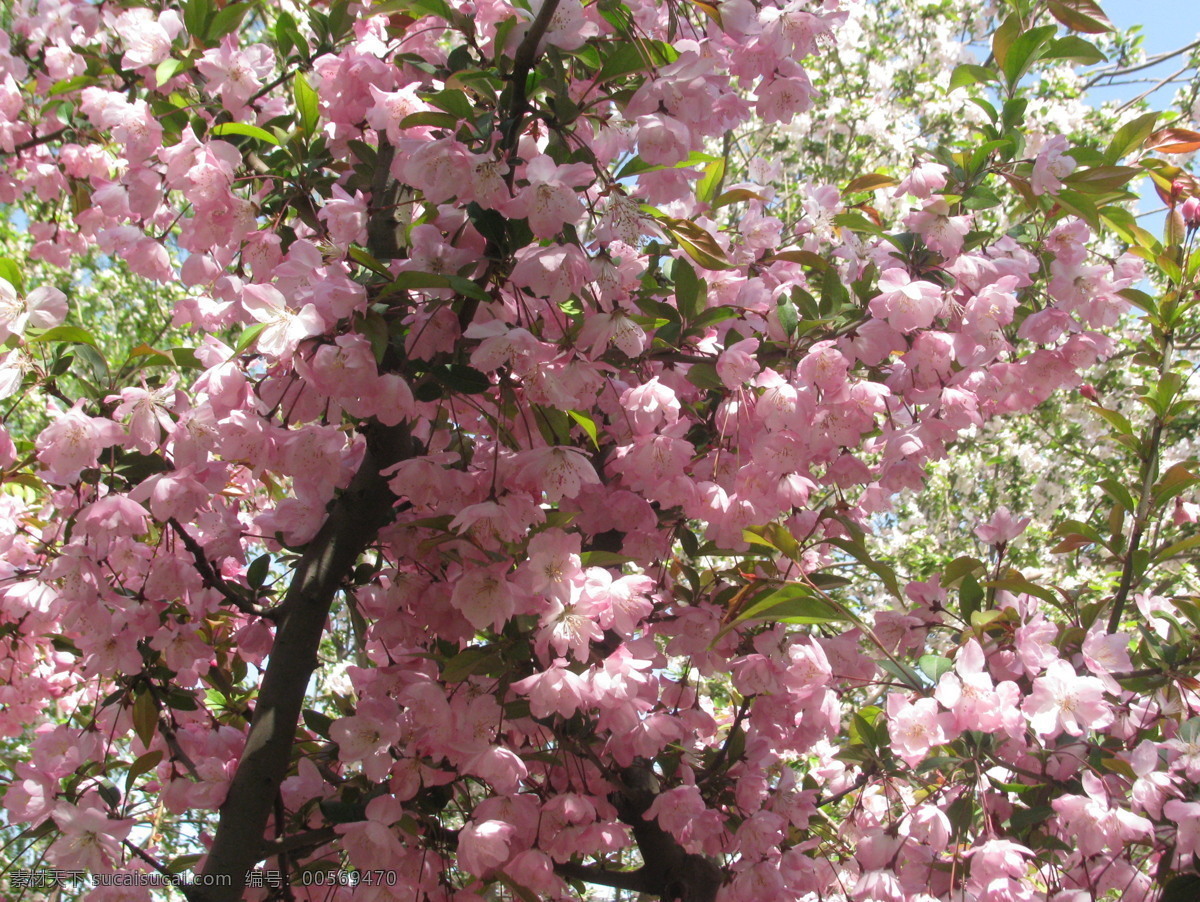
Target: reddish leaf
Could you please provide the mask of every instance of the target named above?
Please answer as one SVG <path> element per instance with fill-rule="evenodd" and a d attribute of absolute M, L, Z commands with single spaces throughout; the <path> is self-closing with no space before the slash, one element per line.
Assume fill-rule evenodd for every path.
<path fill-rule="evenodd" d="M 1049 0 L 1049 11 L 1055 19 L 1070 29 L 1091 34 L 1098 34 L 1113 31 L 1114 27 L 1100 7 L 1094 0 Z"/>
<path fill-rule="evenodd" d="M 1200 149 L 1200 132 L 1179 128 L 1168 128 L 1157 131 L 1150 135 L 1145 145 L 1146 149 L 1162 153 L 1173 154 L 1189 153 Z"/>

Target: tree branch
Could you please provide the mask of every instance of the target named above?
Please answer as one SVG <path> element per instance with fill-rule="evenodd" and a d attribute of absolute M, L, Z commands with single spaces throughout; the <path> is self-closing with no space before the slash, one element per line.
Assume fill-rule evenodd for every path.
<path fill-rule="evenodd" d="M 225 801 L 211 851 L 206 860 L 202 874 L 229 876 L 230 886 L 195 888 L 190 897 L 198 902 L 233 902 L 241 898 L 246 872 L 265 857 L 268 847 L 264 833 L 275 799 L 290 766 L 295 731 L 311 675 L 316 670 L 318 649 L 335 593 L 360 556 L 391 517 L 395 497 L 379 471 L 413 455 L 414 442 L 404 424 L 395 427 L 371 426 L 366 430 L 367 452 L 350 486 L 335 501 L 327 521 L 303 553 L 281 608 L 281 619 L 257 699 L 249 736 Z"/>
<path fill-rule="evenodd" d="M 658 782 L 649 763 L 642 761 L 622 770 L 621 786 L 610 798 L 616 808 L 619 819 L 631 827 L 644 865 L 637 873 L 642 883 L 639 891 L 659 896 L 662 902 L 714 902 L 724 879 L 724 872 L 715 862 L 705 856 L 686 852 L 675 837 L 660 826 L 656 820 L 647 820 L 645 816 L 659 793 Z M 602 872 L 610 877 L 620 872 Z"/>
<path fill-rule="evenodd" d="M 520 133 L 520 124 L 527 107 L 526 85 L 529 74 L 536 62 L 537 49 L 558 7 L 559 0 L 544 0 L 543 5 L 532 22 L 528 31 L 518 47 L 513 59 L 513 69 L 510 79 L 512 86 L 512 97 L 501 146 L 506 153 L 515 150 Z"/>
<path fill-rule="evenodd" d="M 202 546 L 189 534 L 173 516 L 167 523 L 179 536 L 188 552 L 192 555 L 196 568 L 207 587 L 215 589 L 229 602 L 240 611 L 249 615 L 258 616 L 273 620 L 278 618 L 277 612 L 265 609 L 255 604 L 246 597 L 240 587 L 230 585 L 213 566 Z"/>
<path fill-rule="evenodd" d="M 554 872 L 562 878 L 579 880 L 586 883 L 641 893 L 654 893 L 643 867 L 632 871 L 618 871 L 571 862 L 555 863 Z"/>
<path fill-rule="evenodd" d="M 66 133 L 72 129 L 68 126 L 64 126 L 60 128 L 40 136 L 35 137 L 14 146 L 12 152 L 0 152 L 0 156 L 15 156 L 25 151 L 33 148 L 53 141 L 61 137 Z"/>

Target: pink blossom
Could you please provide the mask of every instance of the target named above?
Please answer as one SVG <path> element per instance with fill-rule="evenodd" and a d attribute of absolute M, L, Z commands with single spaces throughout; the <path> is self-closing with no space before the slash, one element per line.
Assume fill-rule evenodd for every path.
<path fill-rule="evenodd" d="M 338 758 L 345 762 L 362 762 L 367 778 L 378 781 L 390 770 L 392 759 L 389 747 L 400 739 L 400 732 L 397 705 L 389 700 L 363 699 L 354 715 L 336 720 L 330 728 L 330 736 L 338 745 Z"/>
<path fill-rule="evenodd" d="M 1032 693 L 1022 704 L 1022 710 L 1029 721 L 1031 728 L 1040 735 L 1053 737 L 1064 731 L 1072 736 L 1080 736 L 1087 730 L 1100 730 L 1112 723 L 1114 713 L 1103 698 L 1104 688 L 1099 678 L 1079 676 L 1070 664 L 1061 659 L 1050 662 L 1044 675 L 1035 680 Z"/>
<path fill-rule="evenodd" d="M 491 746 L 473 757 L 465 765 L 465 770 L 486 781 L 499 793 L 512 794 L 519 790 L 521 782 L 528 774 L 528 770 L 523 760 L 513 750 L 500 746 Z"/>
<path fill-rule="evenodd" d="M 1088 634 L 1083 643 L 1082 652 L 1085 665 L 1102 683 L 1106 691 L 1114 695 L 1121 694 L 1121 687 L 1110 674 L 1129 671 L 1133 669 L 1129 653 L 1129 637 L 1123 633 L 1107 634 L 1094 628 Z"/>
<path fill-rule="evenodd" d="M 66 295 L 55 287 L 40 286 L 23 299 L 19 297 L 14 287 L 4 279 L 0 278 L 0 343 L 12 335 L 23 335 L 27 327 L 48 329 L 60 324 L 65 320 L 68 310 Z"/>
<path fill-rule="evenodd" d="M 120 840 L 125 838 L 136 822 L 132 819 L 112 819 L 98 807 L 74 805 L 62 800 L 54 808 L 54 820 L 62 834 L 54 843 L 48 855 L 57 866 L 67 868 L 79 868 L 92 873 L 106 873 L 121 860 Z"/>
<path fill-rule="evenodd" d="M 947 715 L 939 712 L 937 702 L 931 698 L 922 698 L 910 703 L 899 693 L 889 693 L 887 703 L 887 719 L 893 747 L 900 758 L 911 767 L 919 763 L 931 749 L 948 741 L 944 728 Z"/>
<path fill-rule="evenodd" d="M 903 269 L 893 267 L 884 271 L 879 278 L 879 295 L 870 302 L 870 310 L 873 315 L 886 319 L 891 326 L 899 332 L 906 333 L 929 327 L 941 311 L 943 303 L 941 290 L 931 282 L 911 279 Z"/>
<path fill-rule="evenodd" d="M 573 447 L 555 446 L 527 451 L 522 456 L 521 479 L 530 485 L 539 487 L 550 503 L 557 503 L 563 498 L 575 498 L 585 484 L 598 484 L 599 478 L 584 453 Z"/>
<path fill-rule="evenodd" d="M 1062 180 L 1073 172 L 1076 166 L 1076 160 L 1065 152 L 1068 147 L 1067 139 L 1061 135 L 1054 135 L 1048 139 L 1036 158 L 1034 163 L 1031 181 L 1032 189 L 1035 194 L 1053 194 L 1063 187 Z"/>
<path fill-rule="evenodd" d="M 241 304 L 253 318 L 265 326 L 256 339 L 256 346 L 261 353 L 274 357 L 286 358 L 291 356 L 300 342 L 307 338 L 321 333 L 325 328 L 325 323 L 313 304 L 306 304 L 298 311 L 288 305 L 282 293 L 275 287 L 268 285 L 247 285 L 243 291 Z"/>
<path fill-rule="evenodd" d="M 747 338 L 739 341 L 724 350 L 718 358 L 716 365 L 717 372 L 725 386 L 732 389 L 739 388 L 759 371 L 759 365 L 753 356 L 761 343 L 755 338 Z"/>
<path fill-rule="evenodd" d="M 974 534 L 989 545 L 1004 546 L 1023 532 L 1032 520 L 1028 517 L 1016 519 L 1005 506 L 1000 506 L 989 521 L 975 528 Z"/>
<path fill-rule="evenodd" d="M 901 180 L 895 191 L 893 196 L 898 197 L 908 194 L 925 200 L 947 184 L 947 171 L 945 167 L 939 164 L 930 162 L 923 162 L 914 167 L 910 174 Z"/>
<path fill-rule="evenodd" d="M 533 717 L 546 717 L 553 713 L 568 717 L 591 702 L 591 695 L 583 678 L 567 669 L 564 659 L 558 659 L 547 670 L 512 684 L 515 691 L 528 696 Z"/>
<path fill-rule="evenodd" d="M 224 106 L 230 110 L 240 110 L 263 86 L 264 80 L 270 76 L 274 67 L 274 54 L 269 46 L 257 42 L 239 50 L 236 35 L 230 34 L 225 37 L 219 47 L 207 50 L 197 62 L 197 70 L 209 80 L 208 90 L 220 93 Z"/>
<path fill-rule="evenodd" d="M 591 166 L 581 163 L 558 166 L 548 155 L 538 155 L 528 162 L 524 176 L 530 183 L 503 206 L 502 212 L 513 218 L 528 218 L 530 226 L 537 237 L 552 238 L 564 225 L 577 223 L 583 214 L 580 198 L 573 188 L 589 183 L 592 176 Z"/>
<path fill-rule="evenodd" d="M 950 216 L 948 202 L 938 199 L 927 204 L 923 210 L 909 215 L 905 220 L 905 224 L 914 232 L 922 236 L 929 248 L 947 258 L 955 258 L 962 250 L 965 236 L 970 231 L 970 216 Z"/>
<path fill-rule="evenodd" d="M 126 50 L 120 65 L 127 68 L 158 65 L 170 55 L 172 42 L 182 30 L 184 24 L 178 13 L 173 10 L 164 11 L 156 17 L 150 8 L 134 8 L 123 13 L 116 19 L 116 29 Z"/>
<path fill-rule="evenodd" d="M 1085 771 L 1081 778 L 1087 796 L 1067 795 L 1055 799 L 1050 803 L 1064 823 L 1064 830 L 1079 847 L 1080 851 L 1086 856 L 1097 854 L 1107 849 L 1115 851 L 1122 849 L 1126 844 L 1149 837 L 1154 827 L 1149 820 L 1111 803 L 1102 781 L 1089 771 Z"/>
<path fill-rule="evenodd" d="M 451 602 L 476 629 L 483 629 L 489 626 L 497 630 L 516 612 L 516 600 L 501 568 L 473 568 L 466 571 L 455 583 Z"/>
<path fill-rule="evenodd" d="M 65 485 L 74 481 L 82 470 L 97 465 L 101 449 L 120 443 L 125 438 L 119 425 L 107 419 L 90 417 L 82 412 L 83 400 L 70 410 L 60 414 L 36 438 L 37 457 L 44 467 L 47 480 Z"/>

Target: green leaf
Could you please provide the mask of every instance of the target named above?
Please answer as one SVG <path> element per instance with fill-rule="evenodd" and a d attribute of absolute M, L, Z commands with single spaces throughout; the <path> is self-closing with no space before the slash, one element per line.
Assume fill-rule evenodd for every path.
<path fill-rule="evenodd" d="M 1091 194 L 1102 194 L 1120 190 L 1133 178 L 1142 174 L 1143 170 L 1137 167 L 1109 165 L 1103 165 L 1075 171 L 1062 180 L 1074 189 Z"/>
<path fill-rule="evenodd" d="M 255 559 L 246 570 L 246 579 L 248 584 L 251 588 L 258 589 L 264 585 L 269 574 L 272 561 L 271 554 L 262 554 Z"/>
<path fill-rule="evenodd" d="M 441 91 L 425 98 L 429 103 L 438 108 L 455 116 L 460 120 L 472 120 L 476 113 L 475 107 L 463 91 L 455 89 Z"/>
<path fill-rule="evenodd" d="M 93 76 L 82 74 L 57 82 L 46 92 L 48 97 L 54 97 L 73 92 L 82 88 L 97 84 L 97 79 Z"/>
<path fill-rule="evenodd" d="M 1084 194 L 1077 191 L 1063 189 L 1054 198 L 1062 208 L 1083 220 L 1096 232 L 1100 232 L 1101 228 L 1098 211 L 1095 202 Z"/>
<path fill-rule="evenodd" d="M 620 169 L 615 176 L 618 181 L 644 172 L 693 167 L 700 166 L 720 159 L 720 157 L 694 150 L 685 160 L 672 164 L 654 164 L 648 163 L 638 156 L 631 157 Z"/>
<path fill-rule="evenodd" d="M 1014 13 L 1009 15 L 993 34 L 992 47 L 993 54 L 999 66 L 1003 68 L 1007 60 L 1009 49 L 1021 31 L 1021 23 L 1019 14 Z"/>
<path fill-rule="evenodd" d="M 909 666 L 897 660 L 881 659 L 875 662 L 880 668 L 894 677 L 909 688 L 918 691 L 923 691 L 930 687 L 928 679 Z"/>
<path fill-rule="evenodd" d="M 1200 533 L 1175 542 L 1163 548 L 1154 554 L 1153 561 L 1156 564 L 1164 562 L 1193 549 L 1200 546 Z"/>
<path fill-rule="evenodd" d="M 655 40 L 639 40 L 619 43 L 616 50 L 607 57 L 595 79 L 597 85 L 626 75 L 673 62 L 678 59 L 679 53 L 671 45 Z"/>
<path fill-rule="evenodd" d="M 327 738 L 329 737 L 329 731 L 334 719 L 325 714 L 311 709 L 305 709 L 302 713 L 302 717 L 303 721 L 310 731 L 318 735 Z"/>
<path fill-rule="evenodd" d="M 405 12 L 418 19 L 425 16 L 434 16 L 443 19 L 448 22 L 454 21 L 455 15 L 445 0 L 395 0 L 395 2 L 385 2 L 370 9 L 371 15 L 385 15 L 391 12 Z"/>
<path fill-rule="evenodd" d="M 448 288 L 461 295 L 486 302 L 492 299 L 475 281 L 461 277 L 414 271 L 408 271 L 398 275 L 387 289 L 386 293 L 402 290 L 415 290 Z"/>
<path fill-rule="evenodd" d="M 853 539 L 834 538 L 826 539 L 827 543 L 839 548 L 848 553 L 869 570 L 880 577 L 890 594 L 899 599 L 904 597 L 899 585 L 895 572 L 889 565 L 873 558 L 865 547 L 860 535 Z"/>
<path fill-rule="evenodd" d="M 963 576 L 959 588 L 959 613 L 963 620 L 973 622 L 974 617 L 980 610 L 984 596 L 984 592 L 977 578 L 971 572 Z"/>
<path fill-rule="evenodd" d="M 711 203 L 716 196 L 717 191 L 724 177 L 726 166 L 726 161 L 722 158 L 708 164 L 704 175 L 697 184 L 696 193 L 697 200 L 703 203 Z"/>
<path fill-rule="evenodd" d="M 136 695 L 133 706 L 132 717 L 135 733 L 143 745 L 147 747 L 151 745 L 157 732 L 158 722 L 158 710 L 153 697 L 149 691 L 142 691 Z"/>
<path fill-rule="evenodd" d="M 1104 419 L 1115 429 L 1121 434 L 1126 435 L 1132 435 L 1133 427 L 1129 420 L 1119 412 L 1102 407 L 1098 405 L 1091 405 L 1090 409 Z"/>
<path fill-rule="evenodd" d="M 919 658 L 918 664 L 920 668 L 936 684 L 942 675 L 953 670 L 954 665 L 952 661 L 946 657 L 935 655 L 925 655 Z"/>
<path fill-rule="evenodd" d="M 435 380 L 450 390 L 464 394 L 479 394 L 488 391 L 492 385 L 490 379 L 483 373 L 478 370 L 463 364 L 446 364 L 434 368 L 429 372 Z"/>
<path fill-rule="evenodd" d="M 734 266 L 727 258 L 724 250 L 707 231 L 689 220 L 666 218 L 663 224 L 687 255 L 703 268 L 713 271 L 730 269 Z"/>
<path fill-rule="evenodd" d="M 869 173 L 853 179 L 846 185 L 843 194 L 872 192 L 878 189 L 896 186 L 900 183 L 896 178 L 880 173 Z"/>
<path fill-rule="evenodd" d="M 820 596 L 809 586 L 799 583 L 785 585 L 762 596 L 735 618 L 735 623 L 764 620 L 798 624 L 814 624 L 838 622 L 845 622 L 851 619 L 844 611 Z"/>
<path fill-rule="evenodd" d="M 492 646 L 471 646 L 456 654 L 443 665 L 441 674 L 443 681 L 450 683 L 456 683 L 464 681 L 468 676 L 478 673 L 484 673 L 491 667 L 501 664 L 502 660 L 498 649 Z"/>
<path fill-rule="evenodd" d="M 303 72 L 297 72 L 293 79 L 293 96 L 297 112 L 297 123 L 306 136 L 310 137 L 316 132 L 319 121 L 319 98 L 317 92 L 312 87 Z"/>
<path fill-rule="evenodd" d="M 588 436 L 595 448 L 599 449 L 598 434 L 597 426 L 595 420 L 583 413 L 575 410 L 568 410 L 567 413 L 584 431 Z"/>
<path fill-rule="evenodd" d="M 1054 808 L 1043 805 L 1024 809 L 1015 809 L 1009 819 L 1010 826 L 1015 832 L 1044 822 L 1054 815 Z"/>
<path fill-rule="evenodd" d="M 140 756 L 131 764 L 125 780 L 125 794 L 128 795 L 138 777 L 150 771 L 158 765 L 164 755 L 162 749 L 155 749 Z"/>
<path fill-rule="evenodd" d="M 958 88 L 979 83 L 989 83 L 997 80 L 997 75 L 992 69 L 981 66 L 969 64 L 960 64 L 952 71 L 949 84 L 949 90 L 952 91 Z"/>
<path fill-rule="evenodd" d="M 1114 135 L 1105 151 L 1105 158 L 1111 164 L 1115 164 L 1128 154 L 1140 148 L 1154 131 L 1155 125 L 1160 114 L 1156 112 L 1149 112 L 1134 118 L 1120 127 Z"/>
<path fill-rule="evenodd" d="M 219 43 L 224 36 L 236 30 L 253 4 L 243 2 L 229 5 L 217 12 L 208 25 L 205 35 L 206 40 L 212 44 Z"/>
<path fill-rule="evenodd" d="M 211 129 L 210 134 L 216 137 L 228 135 L 239 135 L 253 138 L 276 146 L 280 144 L 279 140 L 271 133 L 260 127 L 244 123 L 232 122 L 217 124 Z"/>
<path fill-rule="evenodd" d="M 428 127 L 453 130 L 459 126 L 461 119 L 451 113 L 428 111 L 423 111 L 408 115 L 400 122 L 400 128 L 405 129 L 423 126 Z"/>
<path fill-rule="evenodd" d="M 363 248 L 356 246 L 350 246 L 348 250 L 348 254 L 355 262 L 377 274 L 386 278 L 390 281 L 392 278 L 392 273 L 382 262 L 378 260 Z"/>
<path fill-rule="evenodd" d="M 1009 87 L 1015 86 L 1041 56 L 1046 45 L 1053 38 L 1057 31 L 1056 26 L 1048 25 L 1030 29 L 1016 37 L 1008 48 L 1003 68 Z"/>
<path fill-rule="evenodd" d="M 672 276 L 674 283 L 677 306 L 682 319 L 691 320 L 701 311 L 703 303 L 701 299 L 705 291 L 705 283 L 697 277 L 693 268 L 684 259 L 676 259 L 672 265 Z"/>
<path fill-rule="evenodd" d="M 1106 61 L 1108 57 L 1092 43 L 1084 39 L 1072 35 L 1054 40 L 1044 52 L 1040 58 L 1045 59 L 1061 59 L 1072 60 L 1086 66 Z"/>
<path fill-rule="evenodd" d="M 155 74 L 155 84 L 161 87 L 182 71 L 191 67 L 191 62 L 172 58 L 168 58 L 162 62 L 156 67 Z"/>
<path fill-rule="evenodd" d="M 266 327 L 267 323 L 254 323 L 243 329 L 235 346 L 234 351 L 235 356 L 242 354 L 248 349 L 258 336 Z"/>
<path fill-rule="evenodd" d="M 856 232 L 883 237 L 883 231 L 877 224 L 858 212 L 837 213 L 833 218 L 835 225 Z"/>
<path fill-rule="evenodd" d="M 710 206 L 713 211 L 730 204 L 752 200 L 765 201 L 765 197 L 761 194 L 745 188 L 734 188 L 722 193 L 712 200 Z"/>
<path fill-rule="evenodd" d="M 714 364 L 702 363 L 691 364 L 685 377 L 689 382 L 701 389 L 708 390 L 721 389 L 724 385 L 723 381 L 717 373 Z"/>
<path fill-rule="evenodd" d="M 1153 491 L 1153 498 L 1155 506 L 1162 506 L 1168 501 L 1194 485 L 1200 480 L 1187 466 L 1181 463 L 1177 463 L 1169 468 L 1154 486 Z"/>
<path fill-rule="evenodd" d="M 212 13 L 212 5 L 211 0 L 187 0 L 183 6 L 183 23 L 188 34 L 199 41 L 203 41 L 206 34 L 208 21 Z"/>
<path fill-rule="evenodd" d="M 777 314 L 781 327 L 789 339 L 793 338 L 796 334 L 798 323 L 798 311 L 796 305 L 789 298 L 781 296 L 777 303 Z"/>
<path fill-rule="evenodd" d="M 613 552 L 596 550 L 597 551 L 583 551 L 580 555 L 581 566 L 612 567 L 618 567 L 636 560 L 632 557 Z"/>
<path fill-rule="evenodd" d="M 1098 483 L 1099 487 L 1114 501 L 1127 511 L 1133 513 L 1136 509 L 1137 505 L 1128 489 L 1115 479 L 1107 478 Z"/>
<path fill-rule="evenodd" d="M 24 279 L 20 268 L 14 260 L 8 258 L 0 257 L 0 277 L 11 284 L 15 288 L 19 294 L 24 294 Z"/>
<path fill-rule="evenodd" d="M 62 342 L 88 345 L 98 349 L 98 344 L 92 333 L 78 326 L 66 325 L 59 325 L 34 336 L 27 337 L 28 343 Z"/>

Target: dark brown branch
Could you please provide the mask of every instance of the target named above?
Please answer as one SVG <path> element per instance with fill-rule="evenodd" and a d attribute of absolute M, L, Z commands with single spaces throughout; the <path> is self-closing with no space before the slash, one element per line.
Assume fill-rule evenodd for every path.
<path fill-rule="evenodd" d="M 518 47 L 513 59 L 513 69 L 510 79 L 512 87 L 511 101 L 508 112 L 507 123 L 501 145 L 504 152 L 512 152 L 516 147 L 521 131 L 520 127 L 522 118 L 527 111 L 527 79 L 536 61 L 537 49 L 557 9 L 559 0 L 544 0 L 543 5 L 531 24 L 529 30 Z"/>
<path fill-rule="evenodd" d="M 267 844 L 264 850 L 263 858 L 291 854 L 301 851 L 314 850 L 330 843 L 338 838 L 337 832 L 331 827 L 322 827 L 283 837 Z"/>
<path fill-rule="evenodd" d="M 867 783 L 871 775 L 865 772 L 859 775 L 855 782 L 845 789 L 825 798 L 817 800 L 815 804 L 818 808 L 832 804 L 863 787 Z"/>
<path fill-rule="evenodd" d="M 230 886 L 194 888 L 189 897 L 197 902 L 233 902 L 241 898 L 246 873 L 265 857 L 268 847 L 263 835 L 277 794 L 291 763 L 294 736 L 309 681 L 316 668 L 318 649 L 334 597 L 360 556 L 390 519 L 395 498 L 380 471 L 413 455 L 413 441 L 405 426 L 386 427 L 374 425 L 366 430 L 367 452 L 350 486 L 334 501 L 330 515 L 301 558 L 281 608 L 281 620 L 259 692 L 249 736 L 220 815 L 218 828 L 203 871 L 205 876 L 221 875 L 230 877 Z"/>
<path fill-rule="evenodd" d="M 644 883 L 639 891 L 658 896 L 664 902 L 714 902 L 724 879 L 724 872 L 715 862 L 705 856 L 686 852 L 675 837 L 659 825 L 656 820 L 647 820 L 645 816 L 659 793 L 658 782 L 649 762 L 640 762 L 623 769 L 621 784 L 610 798 L 616 808 L 619 819 L 631 827 L 644 864 L 637 872 Z"/>
<path fill-rule="evenodd" d="M 179 536 L 185 547 L 192 556 L 197 570 L 200 574 L 205 585 L 217 591 L 232 605 L 240 611 L 249 615 L 275 619 L 277 615 L 275 611 L 265 609 L 253 603 L 239 586 L 230 585 L 213 566 L 202 546 L 189 534 L 175 518 L 170 518 L 167 523 Z"/>
<path fill-rule="evenodd" d="M 728 757 L 730 748 L 748 712 L 753 696 L 744 699 L 735 715 L 735 719 L 724 742 L 712 762 L 698 778 L 697 782 L 703 784 L 716 774 L 725 763 Z"/>
<path fill-rule="evenodd" d="M 0 152 L 0 156 L 15 156 L 25 151 L 46 143 L 52 142 L 72 129 L 68 126 L 64 126 L 56 130 L 15 145 L 11 152 Z"/>
<path fill-rule="evenodd" d="M 632 871 L 618 871 L 570 862 L 554 864 L 555 873 L 564 878 L 578 880 L 591 884 L 640 893 L 653 893 L 643 867 Z"/>

